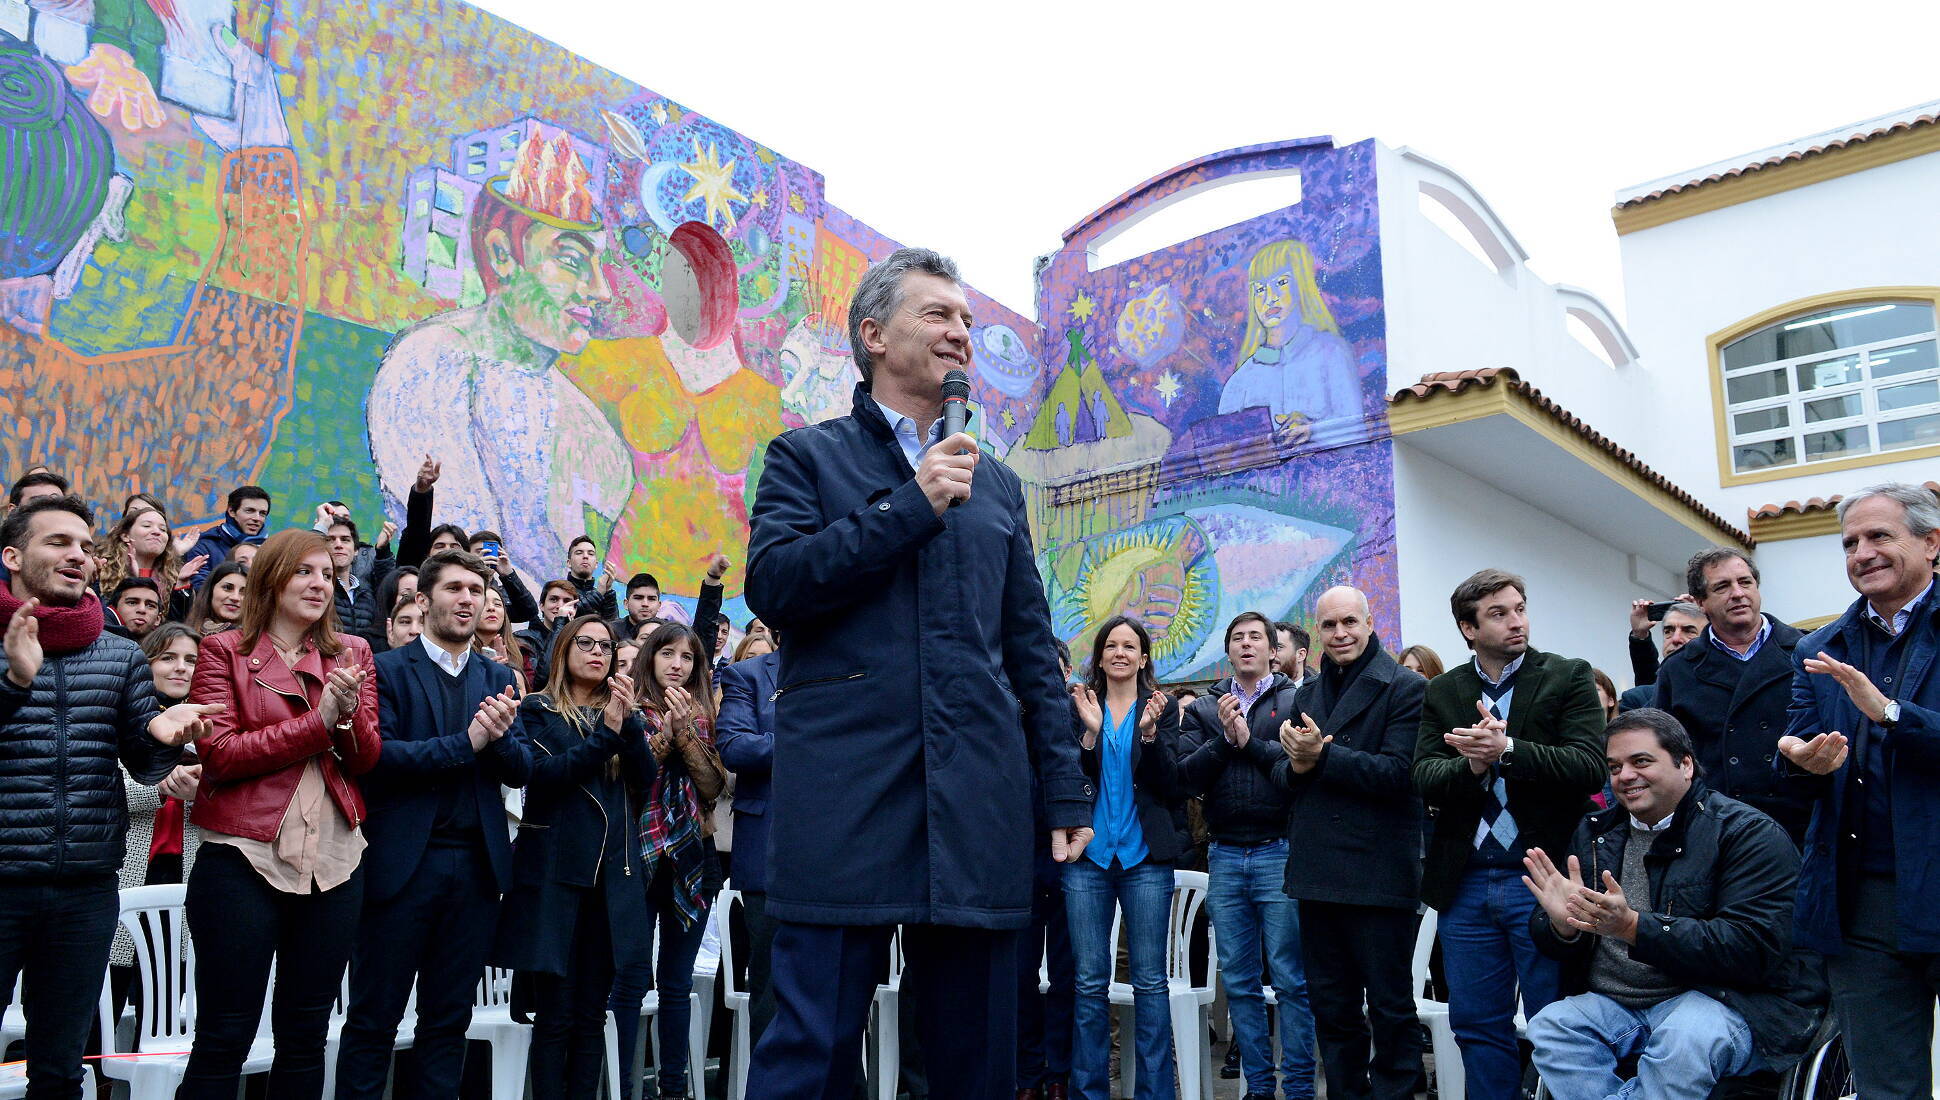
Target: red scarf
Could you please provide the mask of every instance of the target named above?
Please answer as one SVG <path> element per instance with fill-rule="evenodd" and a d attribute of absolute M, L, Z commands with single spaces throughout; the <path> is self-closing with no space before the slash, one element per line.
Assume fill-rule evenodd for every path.
<path fill-rule="evenodd" d="M 72 606 L 51 606 L 44 603 L 36 607 L 33 613 L 39 624 L 38 637 L 45 653 L 50 656 L 60 656 L 80 651 L 93 644 L 105 628 L 100 598 L 89 589 L 79 604 Z M 4 631 L 24 602 L 11 592 L 11 579 L 0 581 L 0 631 Z"/>

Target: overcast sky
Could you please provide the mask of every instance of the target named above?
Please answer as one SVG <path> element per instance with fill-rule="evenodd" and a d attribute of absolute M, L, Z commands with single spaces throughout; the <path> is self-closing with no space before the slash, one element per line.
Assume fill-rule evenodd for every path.
<path fill-rule="evenodd" d="M 1415 148 L 1466 176 L 1517 235 L 1543 278 L 1587 287 L 1623 312 L 1622 275 L 1609 209 L 1617 189 L 1940 97 L 1940 2 L 1594 3 L 1433 3 L 1177 0 L 1170 4 L 1051 0 L 948 3 L 605 0 L 476 0 L 488 9 L 824 173 L 829 200 L 892 237 L 954 254 L 973 285 L 1032 316 L 1031 258 L 1058 248 L 1062 231 L 1124 190 L 1177 163 L 1234 146 L 1318 134 Z"/>

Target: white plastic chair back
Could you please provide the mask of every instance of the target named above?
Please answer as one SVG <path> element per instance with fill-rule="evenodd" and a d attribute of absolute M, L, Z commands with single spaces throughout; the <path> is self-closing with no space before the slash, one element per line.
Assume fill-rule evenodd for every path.
<path fill-rule="evenodd" d="M 1194 986 L 1193 978 L 1192 938 L 1195 923 L 1208 895 L 1209 879 L 1205 872 L 1179 870 L 1175 872 L 1174 890 L 1167 937 L 1167 978 L 1195 989 L 1202 989 L 1210 996 L 1215 978 L 1212 952 L 1214 947 L 1209 927 L 1205 950 L 1208 954 L 1201 961 L 1206 978 L 1204 986 Z"/>
<path fill-rule="evenodd" d="M 723 888 L 717 896 L 713 908 L 721 930 L 719 934 L 719 976 L 724 998 L 747 995 L 736 969 L 737 962 L 733 942 L 731 916 L 734 905 L 742 904 L 740 892 L 732 888 Z"/>
<path fill-rule="evenodd" d="M 487 966 L 478 984 L 475 997 L 475 1009 L 498 1008 L 510 1008 L 513 970 Z"/>
<path fill-rule="evenodd" d="M 148 1053 L 187 1050 L 192 1042 L 194 1015 L 194 950 L 184 912 L 185 887 L 180 884 L 137 887 L 121 891 L 119 920 L 132 939 L 136 986 L 140 991 L 140 1006 L 136 1021 L 134 1053 Z M 115 1033 L 110 995 L 105 981 L 99 1009 L 103 1040 Z"/>

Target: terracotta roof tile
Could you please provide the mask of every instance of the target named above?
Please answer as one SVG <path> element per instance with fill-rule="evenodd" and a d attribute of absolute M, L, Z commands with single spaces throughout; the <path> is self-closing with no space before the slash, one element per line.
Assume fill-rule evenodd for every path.
<path fill-rule="evenodd" d="M 1712 525 L 1747 547 L 1756 544 L 1751 535 L 1730 523 L 1646 464 L 1633 453 L 1621 447 L 1543 394 L 1534 386 L 1522 380 L 1514 368 L 1503 367 L 1428 374 L 1415 384 L 1396 391 L 1389 399 L 1390 404 L 1429 399 L 1440 393 L 1459 393 L 1472 388 L 1500 383 L 1511 388 L 1564 427 L 1626 466 L 1642 478 L 1667 492 Z"/>
<path fill-rule="evenodd" d="M 1739 177 L 1790 162 L 1797 161 L 1896 133 L 1940 124 L 1940 112 L 1931 112 L 1908 118 L 1897 119 L 1889 124 L 1851 133 L 1808 147 L 1791 149 L 1734 167 L 1641 194 L 1629 196 L 1616 204 L 1618 209 L 1646 203 L 1667 196 L 1730 178 Z"/>
<path fill-rule="evenodd" d="M 1771 519 L 1791 514 L 1805 515 L 1834 510 L 1845 494 L 1836 494 L 1829 497 L 1813 497 L 1803 501 L 1793 500 L 1777 504 L 1767 504 L 1746 511 L 1750 520 Z M 1940 482 L 1928 481 L 1923 483 L 1925 488 L 1940 496 Z"/>

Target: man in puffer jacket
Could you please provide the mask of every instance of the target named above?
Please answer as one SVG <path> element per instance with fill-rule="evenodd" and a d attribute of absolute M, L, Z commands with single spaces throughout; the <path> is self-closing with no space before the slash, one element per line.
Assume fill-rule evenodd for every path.
<path fill-rule="evenodd" d="M 165 778 L 181 756 L 179 746 L 206 732 L 208 706 L 182 704 L 159 712 L 148 663 L 136 644 L 103 630 L 102 604 L 89 587 L 94 569 L 91 510 L 75 497 L 59 497 L 27 504 L 0 522 L 0 556 L 12 578 L 0 586 L 0 629 L 4 629 L 4 659 L 0 659 L 0 990 L 11 990 L 24 967 L 28 1097 L 81 1097 L 84 1053 L 118 917 L 117 881 L 127 823 L 123 783 L 117 760 L 139 781 L 152 784 Z"/>

